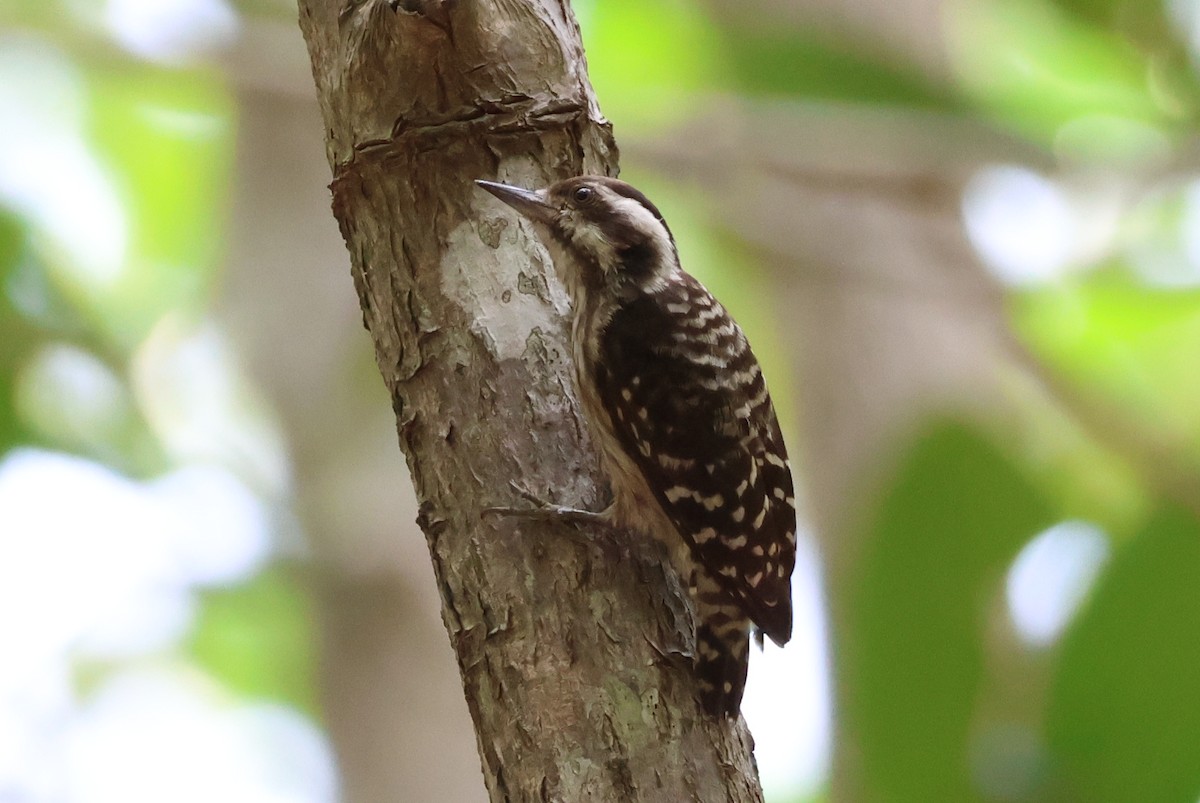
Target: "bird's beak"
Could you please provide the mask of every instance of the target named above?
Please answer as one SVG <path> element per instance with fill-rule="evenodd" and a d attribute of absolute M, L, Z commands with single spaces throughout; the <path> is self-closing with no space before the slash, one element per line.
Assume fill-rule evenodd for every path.
<path fill-rule="evenodd" d="M 481 180 L 476 180 L 476 184 L 516 210 L 523 215 L 533 220 L 548 223 L 556 215 L 557 210 L 545 201 L 545 190 L 534 191 L 506 184 Z"/>

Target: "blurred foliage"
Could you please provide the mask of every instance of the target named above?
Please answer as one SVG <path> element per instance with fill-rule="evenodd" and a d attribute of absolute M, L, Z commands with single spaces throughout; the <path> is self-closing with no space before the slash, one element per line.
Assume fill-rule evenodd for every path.
<path fill-rule="evenodd" d="M 1192 801 L 1200 788 L 1200 699 L 1193 670 L 1200 665 L 1200 641 L 1193 636 L 1200 631 L 1200 521 L 1191 513 L 1169 506 L 1148 519 L 1142 530 L 1120 549 L 1063 645 L 1047 715 L 1047 736 L 1056 764 L 1054 799 L 1098 801 Z"/>
<path fill-rule="evenodd" d="M 620 54 L 616 57 L 589 58 L 589 74 L 606 115 L 613 120 L 619 120 L 636 137 L 640 132 L 686 118 L 696 103 L 698 94 L 720 83 L 727 68 L 725 46 L 721 32 L 699 4 L 685 0 L 664 0 L 648 3 L 631 0 L 574 3 L 588 53 Z"/>
<path fill-rule="evenodd" d="M 1200 794 L 1200 692 L 1191 681 L 1200 662 L 1195 649 L 1200 494 L 1200 221 L 1193 182 L 1200 92 L 1200 4 L 1182 0 L 961 0 L 945 4 L 943 37 L 951 71 L 944 81 L 871 33 L 801 26 L 802 13 L 766 21 L 715 6 L 661 0 L 649 3 L 579 2 L 593 83 L 619 135 L 669 140 L 690 125 L 693 97 L 736 96 L 766 103 L 828 102 L 884 114 L 891 108 L 930 116 L 930 137 L 944 118 L 972 120 L 1039 152 L 1072 215 L 1079 251 L 1052 278 L 1009 291 L 1011 322 L 1035 384 L 1054 393 L 1051 401 L 1015 375 L 1010 387 L 1021 414 L 980 425 L 931 421 L 878 469 L 859 512 L 863 554 L 857 558 L 833 633 L 839 715 L 853 750 L 840 786 L 865 800 L 916 801 L 1019 800 L 1194 801 Z M 1000 618 L 1005 574 L 1037 533 L 1067 518 L 1093 522 L 1105 531 L 1114 549 L 1086 601 L 1058 644 L 1030 648 Z M 627 158 L 626 177 L 651 188 L 670 220 L 681 222 L 683 258 L 741 318 L 773 378 L 785 372 L 786 327 L 761 301 L 765 278 L 755 256 L 702 230 L 724 228 L 721 213 Z M 1100 175 L 1115 189 L 1090 198 L 1069 182 L 1095 187 Z M 787 406 L 799 398 L 787 391 L 775 394 Z M 1097 219 L 1089 201 L 1112 211 Z"/>
<path fill-rule="evenodd" d="M 1083 21 L 1041 0 L 1014 0 L 1004 3 L 964 2 L 952 14 L 952 38 L 958 69 L 971 100 L 986 114 L 1028 136 L 1049 143 L 1064 124 L 1082 117 L 1101 116 L 1161 125 L 1177 121 L 1190 111 L 1190 96 L 1195 93 L 1195 83 L 1174 71 L 1164 74 L 1152 73 L 1150 59 L 1113 31 Z"/>
<path fill-rule="evenodd" d="M 28 342 L 31 336 L 26 327 L 21 325 L 14 313 L 8 293 L 0 294 L 0 453 L 5 452 L 21 440 L 21 425 L 15 413 L 15 378 L 16 370 L 29 347 Z M 27 250 L 25 229 L 17 217 L 6 211 L 0 211 L 0 287 L 9 288 L 15 280 L 19 264 Z"/>
<path fill-rule="evenodd" d="M 1200 372 L 1196 372 L 1196 358 L 1200 351 L 1200 290 L 1168 290 L 1145 286 L 1118 272 L 1109 272 L 1076 287 L 1024 295 L 1018 300 L 1016 322 L 1050 365 L 1090 394 L 1109 400 L 1146 442 L 1164 444 L 1190 474 L 1200 469 Z"/>
<path fill-rule="evenodd" d="M 233 102 L 222 79 L 208 70 L 161 69 L 147 64 L 127 63 L 101 71 L 90 71 L 93 112 L 85 135 L 111 173 L 129 219 L 130 239 L 126 274 L 104 295 L 92 294 L 97 328 L 107 329 L 113 339 L 127 347 L 141 341 L 166 309 L 195 317 L 207 307 L 221 254 L 231 175 Z"/>
<path fill-rule="evenodd" d="M 692 0 L 577 0 L 592 80 L 622 143 L 692 136 L 696 116 L 728 101 L 785 112 L 800 106 L 926 119 L 934 141 L 947 121 L 967 122 L 1031 153 L 1072 217 L 1075 249 L 1052 276 L 1007 289 L 1011 329 L 1029 364 L 1018 362 L 1011 382 L 1014 413 L 988 421 L 935 416 L 884 457 L 854 506 L 863 548 L 833 624 L 839 730 L 850 735 L 853 755 L 838 757 L 867 801 L 1193 801 L 1200 797 L 1200 655 L 1195 636 L 1200 620 L 1200 205 L 1195 157 L 1200 111 L 1200 3 L 1180 0 L 949 0 L 941 17 L 942 75 L 878 32 L 856 36 L 853 26 L 810 26 L 768 3 L 751 5 L 763 17 Z M 0 11 L 0 114 L 7 115 L 0 146 L 0 452 L 31 445 L 75 453 L 139 478 L 159 477 L 186 462 L 155 422 L 148 388 L 132 380 L 158 332 L 201 329 L 220 281 L 238 115 L 228 79 L 204 52 L 161 61 L 123 50 L 109 15 L 117 5 L 18 1 Z M 314 714 L 312 617 L 304 577 L 296 567 L 276 563 L 246 580 L 197 591 L 198 610 L 185 636 L 165 651 L 205 672 L 235 696 L 277 700 Z M 790 377 L 791 328 L 768 302 L 771 277 L 757 253 L 730 233 L 715 201 L 648 164 L 626 160 L 626 175 L 655 198 L 671 220 L 686 263 L 727 302 L 750 333 L 786 417 L 795 421 L 805 378 Z M 1061 638 L 1048 646 L 1023 643 L 1001 600 L 1014 559 L 1047 527 L 1072 518 L 1102 528 L 1112 553 Z M 285 0 L 243 0 L 240 13 L 281 18 L 295 13 Z M 105 662 L 88 671 L 119 673 L 121 662 Z M 1044 381 L 1054 399 L 1028 389 Z"/>
<path fill-rule="evenodd" d="M 285 702 L 319 718 L 314 677 L 316 666 L 312 629 L 315 614 L 308 598 L 303 577 L 297 568 L 280 565 L 267 570 L 240 587 L 207 591 L 203 596 L 204 604 L 191 638 L 190 651 L 198 661 L 236 693 Z"/>
<path fill-rule="evenodd" d="M 147 35 L 180 11 L 167 5 L 15 2 L 0 11 L 0 269 L 0 460 L 16 446 L 74 453 L 134 479 L 151 481 L 188 467 L 191 458 L 173 447 L 164 424 L 187 427 L 189 411 L 175 409 L 162 372 L 147 383 L 134 381 L 162 334 L 204 332 L 219 283 L 231 191 L 236 102 L 228 78 L 200 51 L 161 61 L 123 50 L 122 37 Z M 73 692 L 84 704 L 113 680 L 133 676 L 143 667 L 180 667 L 181 688 L 216 706 L 223 700 L 271 700 L 293 706 L 317 720 L 313 626 L 307 587 L 291 569 L 269 564 L 261 573 L 250 568 L 213 569 L 208 580 L 181 580 L 189 618 L 178 637 L 115 656 L 67 652 L 58 657 L 72 665 Z M 101 499 L 63 500 L 94 510 L 96 531 L 79 535 L 104 539 L 124 511 L 156 518 L 171 501 L 156 485 L 112 482 L 129 496 L 106 509 Z M 260 532 L 244 500 L 219 498 L 221 514 L 249 516 L 235 522 L 249 533 Z M 88 622 L 105 603 L 81 598 L 62 601 L 63 609 Z M 217 357 L 204 381 L 237 387 L 236 369 Z M 260 491 L 263 509 L 289 503 L 250 475 L 239 481 Z M 205 554 L 214 567 L 253 555 L 255 547 L 232 543 L 232 557 Z M 235 475 L 242 464 L 237 454 L 220 454 L 218 442 L 209 457 Z M 0 797 L 23 794 L 0 759 Z M 165 32 L 184 44 L 204 27 L 201 21 Z M 220 419 L 225 411 L 205 411 L 207 426 L 236 430 L 240 422 Z M 292 4 L 261 0 L 262 9 L 294 14 Z M 111 629 L 138 627 L 137 611 L 130 622 L 98 620 Z M 0 697 L 43 693 L 2 688 Z M 188 566 L 176 573 L 181 579 L 205 570 Z M 228 532 L 204 540 L 229 546 Z M 17 724 L 35 735 L 44 722 Z M 0 539 L 28 537 L 19 532 L 0 532 Z M 204 544 L 191 543 L 186 548 L 204 555 Z M 58 668 L 42 667 L 38 671 L 52 677 Z M 119 14 L 144 15 L 122 21 Z"/>
<path fill-rule="evenodd" d="M 810 99 L 934 110 L 952 110 L 960 105 L 952 94 L 921 80 L 915 71 L 894 59 L 886 59 L 856 50 L 847 44 L 806 37 L 788 29 L 764 30 L 748 27 L 742 29 L 725 29 L 731 69 L 728 89 L 751 96 L 767 96 L 779 99 L 800 96 Z"/>
<path fill-rule="evenodd" d="M 994 595 L 1005 569 L 1031 535 L 1055 522 L 1053 512 L 1014 460 L 967 427 L 946 424 L 920 437 L 895 471 L 867 526 L 866 551 L 851 584 L 856 590 L 841 639 L 842 681 L 856 692 L 845 700 L 845 717 L 859 735 L 866 799 L 903 801 L 970 800 L 976 797 L 968 763 L 969 738 L 983 684 L 985 658 L 981 633 L 986 628 L 987 600 Z"/>

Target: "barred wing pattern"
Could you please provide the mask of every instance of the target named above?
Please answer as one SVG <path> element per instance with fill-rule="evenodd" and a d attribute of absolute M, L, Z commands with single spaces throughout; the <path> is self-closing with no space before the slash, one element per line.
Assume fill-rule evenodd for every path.
<path fill-rule="evenodd" d="M 795 562 L 796 513 L 792 478 L 779 426 L 758 364 L 739 326 L 698 281 L 679 270 L 667 278 L 665 286 L 621 306 L 605 329 L 596 371 L 598 390 L 621 444 L 636 462 L 666 514 L 689 545 L 694 556 L 729 599 L 774 641 L 782 646 L 791 636 L 790 576 Z"/>

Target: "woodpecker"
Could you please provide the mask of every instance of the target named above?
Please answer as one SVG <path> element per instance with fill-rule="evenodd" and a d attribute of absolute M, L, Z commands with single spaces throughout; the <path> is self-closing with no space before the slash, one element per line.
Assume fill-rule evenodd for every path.
<path fill-rule="evenodd" d="M 641 191 L 618 179 L 580 175 L 537 190 L 481 180 L 475 183 L 531 221 L 572 301 L 571 343 L 576 384 L 583 414 L 612 486 L 612 504 L 600 513 L 542 504 L 535 512 L 493 508 L 497 512 L 603 521 L 644 533 L 664 543 L 693 600 L 696 615 L 695 668 L 702 706 L 714 716 L 737 717 L 745 685 L 752 628 L 782 646 L 790 639 L 792 624 L 790 577 L 795 564 L 796 514 L 792 475 L 783 438 L 760 366 L 738 324 L 701 283 L 681 268 L 674 238 L 658 208 Z"/>

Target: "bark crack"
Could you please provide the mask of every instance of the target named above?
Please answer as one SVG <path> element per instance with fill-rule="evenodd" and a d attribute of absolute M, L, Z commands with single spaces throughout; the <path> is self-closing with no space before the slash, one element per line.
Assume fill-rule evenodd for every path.
<path fill-rule="evenodd" d="M 396 118 L 390 137 L 363 141 L 353 145 L 351 157 L 334 168 L 335 184 L 360 156 L 373 156 L 411 146 L 410 140 L 447 137 L 459 138 L 465 135 L 464 128 L 478 129 L 491 137 L 568 126 L 588 114 L 587 104 L 577 100 L 566 99 L 540 100 L 521 94 L 513 94 L 497 99 L 480 99 L 475 105 L 464 107 L 450 115 L 439 118 Z"/>

